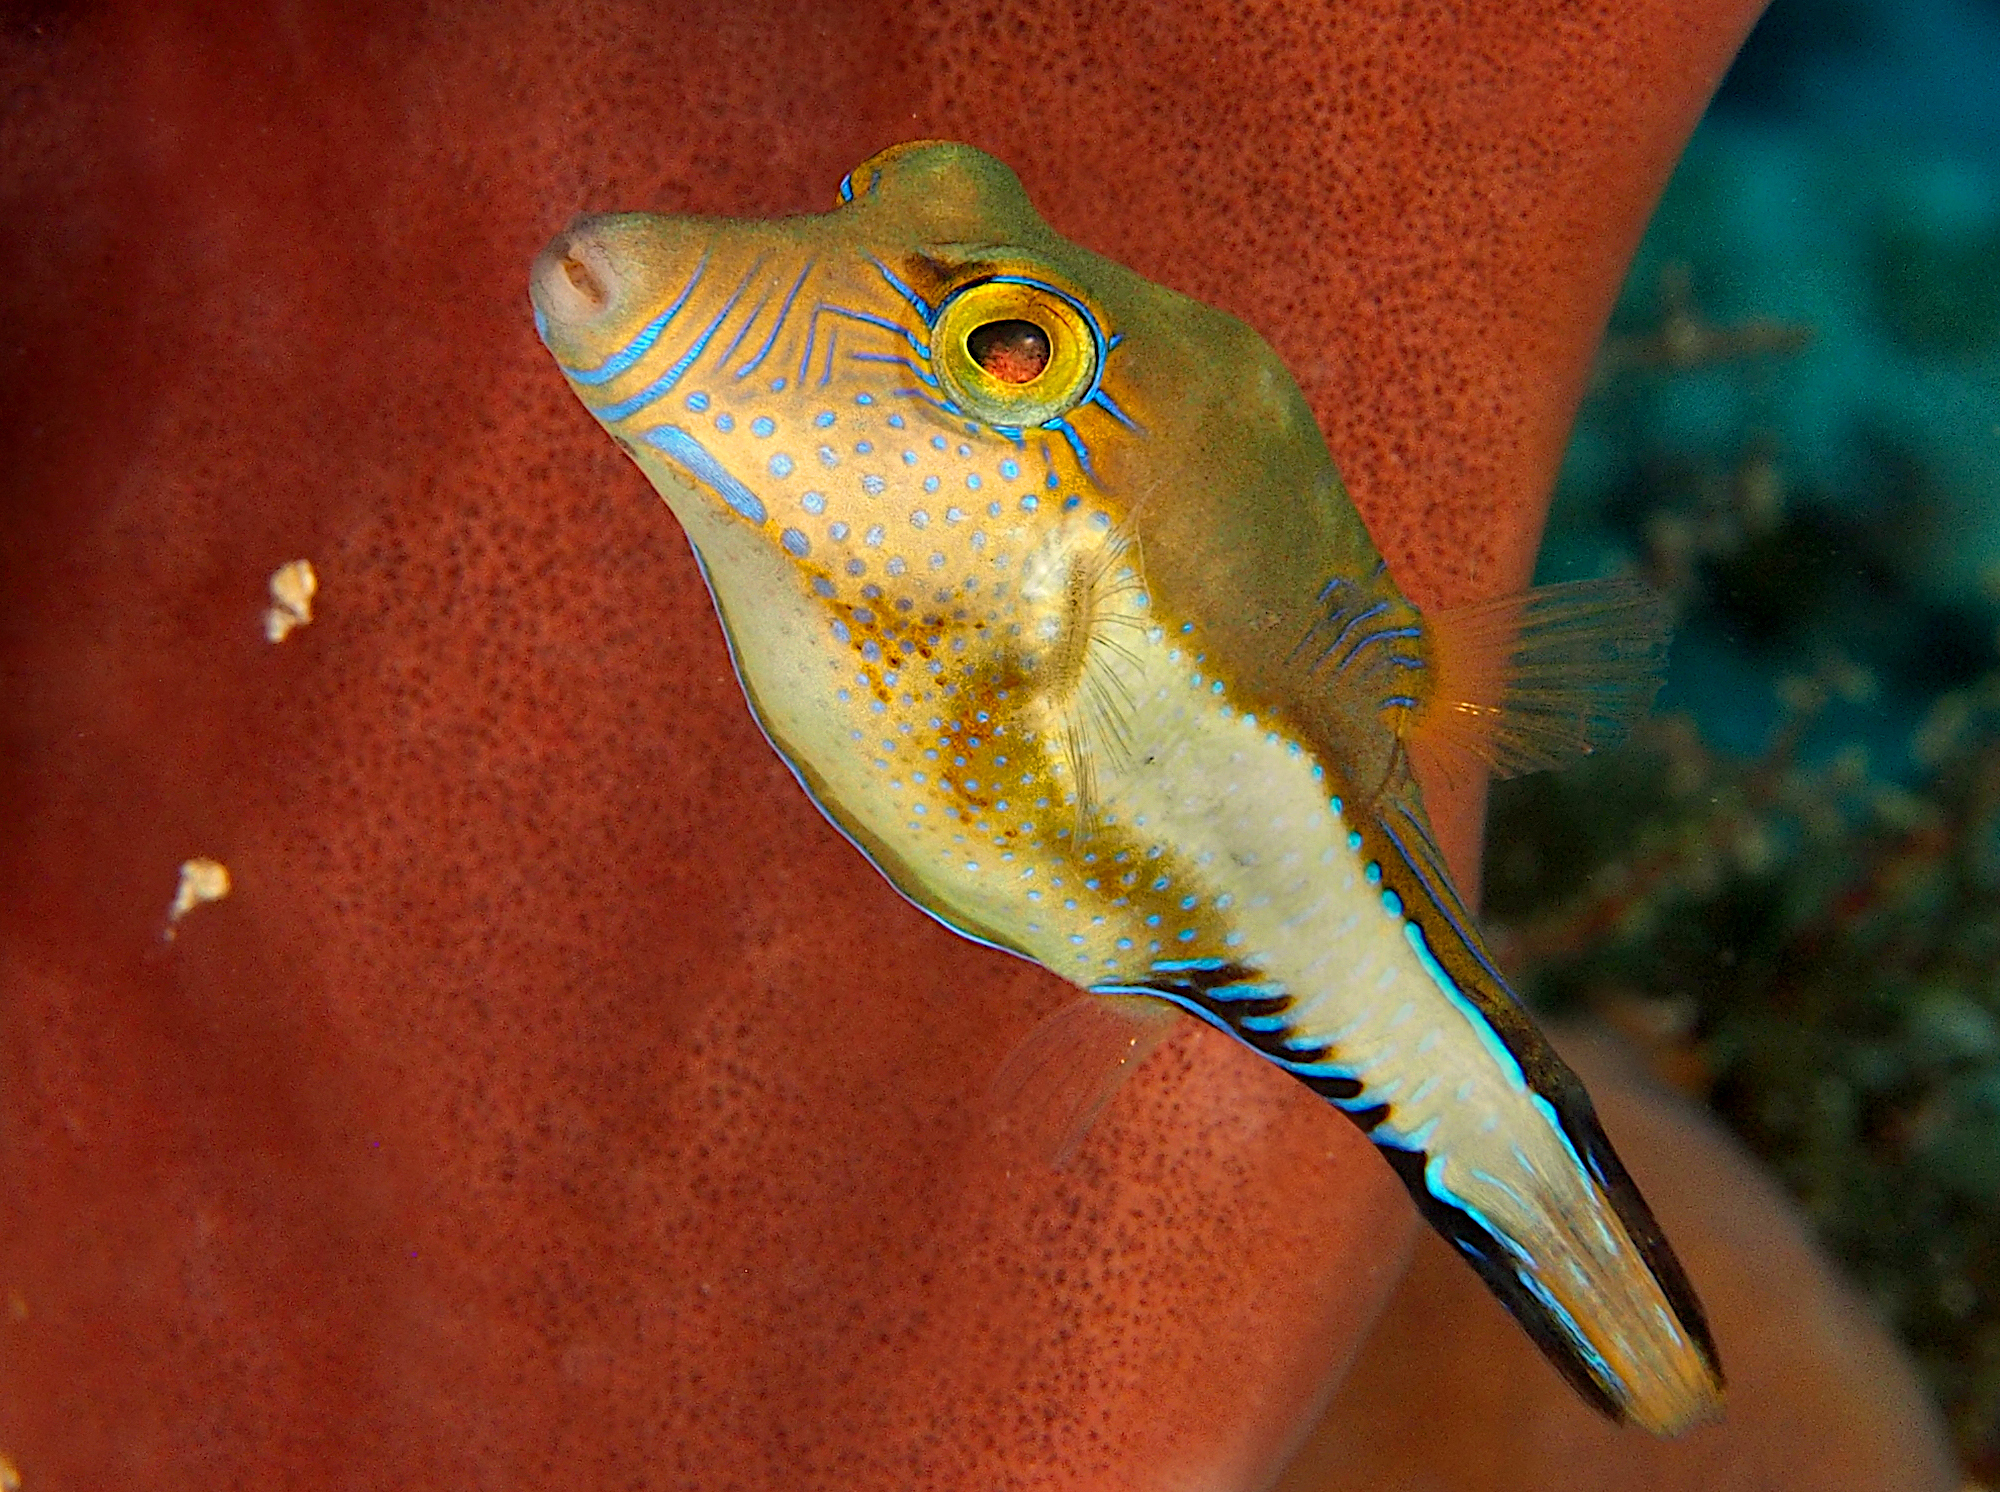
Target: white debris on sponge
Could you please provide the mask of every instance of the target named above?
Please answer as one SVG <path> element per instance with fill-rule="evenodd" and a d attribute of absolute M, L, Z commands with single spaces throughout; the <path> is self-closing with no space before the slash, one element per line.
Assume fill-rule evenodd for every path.
<path fill-rule="evenodd" d="M 220 862 L 203 856 L 183 861 L 180 867 L 178 887 L 167 915 L 167 925 L 162 936 L 170 942 L 175 936 L 177 923 L 197 906 L 223 899 L 229 894 L 231 884 L 228 869 Z"/>
<path fill-rule="evenodd" d="M 312 622 L 312 602 L 317 590 L 317 575 L 310 560 L 298 559 L 279 567 L 270 577 L 269 590 L 274 604 L 264 614 L 266 637 L 272 644 L 283 640 L 291 631 Z"/>

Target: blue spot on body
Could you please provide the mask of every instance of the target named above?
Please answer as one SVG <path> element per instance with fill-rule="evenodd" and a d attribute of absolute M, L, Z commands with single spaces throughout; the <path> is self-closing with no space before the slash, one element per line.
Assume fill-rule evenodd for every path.
<path fill-rule="evenodd" d="M 807 491 L 801 498 L 801 505 L 806 512 L 815 515 L 823 514 L 825 507 L 825 498 L 823 493 L 816 491 Z"/>
<path fill-rule="evenodd" d="M 834 424 L 836 417 L 832 410 L 823 410 L 816 415 L 814 422 L 818 428 L 828 428 Z"/>
<path fill-rule="evenodd" d="M 1039 505 L 1037 497 L 1031 493 L 1023 496 L 1020 500 L 1020 507 L 1024 512 L 1035 512 Z"/>
<path fill-rule="evenodd" d="M 793 458 L 786 453 L 776 453 L 769 459 L 768 468 L 773 477 L 783 478 L 788 477 L 794 470 Z"/>
<path fill-rule="evenodd" d="M 862 487 L 869 496 L 878 496 L 884 491 L 886 484 L 884 478 L 879 475 L 869 474 L 862 477 Z"/>
<path fill-rule="evenodd" d="M 692 392 L 685 399 L 685 406 L 689 411 L 698 413 L 706 411 L 710 403 L 710 396 L 704 392 Z"/>
<path fill-rule="evenodd" d="M 804 557 L 809 553 L 810 544 L 805 534 L 796 528 L 786 528 L 781 535 L 781 543 L 785 549 L 795 557 Z"/>
<path fill-rule="evenodd" d="M 724 412 L 716 416 L 714 423 L 717 430 L 724 433 L 732 432 L 735 427 L 735 420 L 731 414 Z"/>
<path fill-rule="evenodd" d="M 758 416 L 752 423 L 752 432 L 759 437 L 770 437 L 775 431 L 775 423 L 769 416 Z"/>
<path fill-rule="evenodd" d="M 981 478 L 977 473 L 968 474 L 965 480 L 966 487 L 971 490 L 978 490 L 981 485 Z"/>
<path fill-rule="evenodd" d="M 1007 480 L 1013 480 L 1019 478 L 1020 470 L 1018 462 L 1010 458 L 1001 463 L 1000 470 L 1002 477 Z"/>

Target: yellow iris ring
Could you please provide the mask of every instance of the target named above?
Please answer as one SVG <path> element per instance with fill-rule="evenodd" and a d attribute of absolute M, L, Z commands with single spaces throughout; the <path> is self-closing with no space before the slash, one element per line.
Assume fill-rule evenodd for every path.
<path fill-rule="evenodd" d="M 1085 314 L 1059 294 L 1033 283 L 996 279 L 975 282 L 954 293 L 941 307 L 932 330 L 933 368 L 946 394 L 967 413 L 990 425 L 1012 428 L 1041 426 L 1073 409 L 1089 392 L 1098 373 L 1098 336 Z M 984 369 L 968 349 L 968 338 L 980 327 L 1004 321 L 1026 321 L 1041 329 L 1050 344 L 1047 364 L 1033 379 L 1018 383 L 1004 381 Z"/>

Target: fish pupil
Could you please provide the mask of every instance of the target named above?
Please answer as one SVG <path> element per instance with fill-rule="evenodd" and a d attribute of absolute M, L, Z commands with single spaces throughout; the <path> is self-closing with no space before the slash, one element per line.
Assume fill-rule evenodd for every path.
<path fill-rule="evenodd" d="M 1026 384 L 1040 376 L 1050 362 L 1051 348 L 1048 334 L 1035 323 L 1020 319 L 1004 319 L 985 323 L 972 329 L 966 337 L 966 353 L 988 374 L 1005 384 Z"/>

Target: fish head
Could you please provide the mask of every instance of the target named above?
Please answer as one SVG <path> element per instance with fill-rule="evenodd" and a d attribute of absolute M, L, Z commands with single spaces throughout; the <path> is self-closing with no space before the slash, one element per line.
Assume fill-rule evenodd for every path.
<path fill-rule="evenodd" d="M 1311 603 L 1333 565 L 1374 553 L 1344 496 L 1312 414 L 1279 360 L 1248 326 L 1066 240 L 1039 217 L 1011 169 L 969 146 L 927 141 L 886 150 L 849 173 L 831 212 L 763 221 L 625 214 L 580 218 L 538 256 L 531 279 L 537 329 L 579 399 L 653 482 L 692 539 L 728 634 L 738 674 L 766 731 L 826 808 L 838 816 L 866 793 L 822 779 L 852 765 L 857 743 L 939 738 L 963 722 L 1009 723 L 1017 739 L 1069 731 L 1082 693 L 1118 698 L 1104 665 L 1133 627 L 1198 627 L 1255 699 L 1260 659 L 1278 660 L 1312 622 Z M 1089 764 L 1071 749 L 1068 781 L 1037 784 L 1036 798 L 1078 799 Z"/>
<path fill-rule="evenodd" d="M 1322 440 L 1289 374 L 1249 328 L 1061 238 L 1037 214 L 1011 169 L 969 146 L 926 141 L 891 148 L 854 169 L 831 213 L 760 221 L 630 214 L 581 217 L 538 256 L 530 282 L 538 331 L 583 403 L 655 482 L 711 566 L 761 553 L 760 580 L 857 596 L 865 584 L 912 601 L 997 577 L 1058 528 L 1126 526 L 1145 508 L 1193 524 L 1218 495 L 1280 489 L 1294 510 L 1305 484 L 1332 479 Z"/>
<path fill-rule="evenodd" d="M 841 204 L 831 213 L 761 221 L 623 214 L 579 218 L 538 256 L 530 283 L 538 330 L 587 407 L 616 436 L 641 450 L 656 427 L 674 424 L 759 495 L 787 481 L 802 492 L 835 470 L 856 481 L 868 455 L 888 458 L 883 484 L 908 500 L 884 505 L 916 510 L 930 475 L 962 488 L 966 461 L 1007 453 L 1060 481 L 1093 471 L 1117 433 L 1134 434 L 1113 395 L 1115 334 L 1105 301 L 1155 288 L 1059 238 L 1042 222 L 1007 166 L 969 147 L 928 142 L 895 147 L 867 161 L 840 183 Z M 790 447 L 794 464 L 772 470 L 771 458 Z M 823 446 L 842 459 L 838 466 L 818 457 Z M 878 437 L 856 452 L 859 431 Z M 1045 441 L 1055 461 L 1038 461 Z M 978 457 L 956 453 L 970 441 Z"/>

